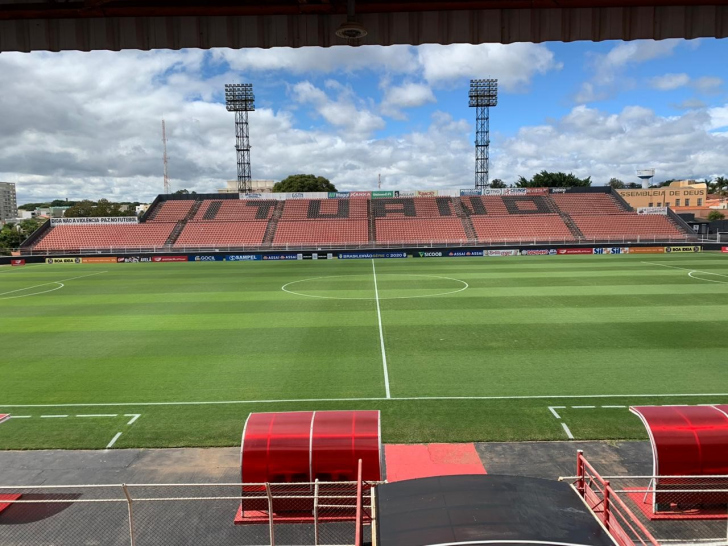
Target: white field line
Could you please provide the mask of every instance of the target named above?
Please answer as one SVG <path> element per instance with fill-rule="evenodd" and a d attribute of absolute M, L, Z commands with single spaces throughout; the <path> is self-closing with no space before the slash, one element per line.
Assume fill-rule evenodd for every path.
<path fill-rule="evenodd" d="M 26 268 L 31 267 L 44 265 L 48 265 L 44 263 L 37 263 L 35 264 L 27 264 L 23 266 L 17 267 L 10 266 L 10 265 L 1 267 L 0 269 L 0 273 L 6 273 L 14 271 L 16 272 L 20 272 Z M 2 269 L 6 267 L 8 268 L 6 269 Z"/>
<path fill-rule="evenodd" d="M 33 416 L 27 415 L 11 415 L 10 418 L 15 419 L 21 419 L 30 418 Z"/>
<path fill-rule="evenodd" d="M 124 414 L 125 417 L 132 417 L 132 419 L 127 422 L 127 426 L 130 425 L 131 425 L 142 415 L 140 414 Z"/>
<path fill-rule="evenodd" d="M 574 439 L 574 437 L 568 426 L 564 423 L 562 421 L 561 425 L 567 435 L 568 438 L 572 440 Z"/>
<path fill-rule="evenodd" d="M 553 414 L 556 419 L 561 419 L 560 415 L 557 413 L 556 409 L 563 409 L 566 407 L 564 406 L 549 406 L 548 408 L 551 413 Z"/>
<path fill-rule="evenodd" d="M 67 415 L 42 415 L 39 417 L 44 418 L 66 418 L 69 416 Z"/>
<path fill-rule="evenodd" d="M 689 277 L 694 279 L 697 280 L 722 284 L 728 284 L 728 281 L 713 280 L 709 279 L 705 279 L 693 276 L 693 273 L 702 273 L 704 272 L 694 271 L 690 271 L 688 274 Z M 718 274 L 710 273 L 711 274 L 715 275 L 724 276 Z"/>
<path fill-rule="evenodd" d="M 76 415 L 76 417 L 85 418 L 89 417 L 92 418 L 114 417 L 115 417 L 119 414 L 78 414 L 80 415 Z"/>
<path fill-rule="evenodd" d="M 108 272 L 108 271 L 99 272 L 60 280 L 61 281 L 53 281 L 20 289 L 18 289 L 6 292 L 0 293 L 0 297 L 10 294 L 30 290 L 34 288 L 56 284 L 61 285 L 50 290 L 41 293 L 45 293 L 60 289 L 64 287 L 63 282 L 69 281 L 92 276 Z M 1 298 L 4 299 L 11 299 L 19 297 L 26 297 L 24 296 L 12 296 L 7 298 Z M 30 294 L 33 295 L 40 295 L 38 294 Z"/>
<path fill-rule="evenodd" d="M 110 449 L 115 444 L 118 439 L 122 434 L 121 432 L 118 432 L 112 439 L 106 447 L 106 449 Z"/>
<path fill-rule="evenodd" d="M 385 346 L 384 342 L 382 322 L 379 298 L 375 264 L 374 259 L 372 259 L 373 277 L 374 281 L 376 306 L 378 318 L 379 333 L 383 367 L 386 399 L 390 399 L 391 397 L 388 370 Z"/>
<path fill-rule="evenodd" d="M 597 406 L 572 406 L 572 409 L 593 409 Z"/>
<path fill-rule="evenodd" d="M 702 273 L 706 274 L 719 276 L 728 278 L 728 275 L 724 274 L 709 272 L 700 270 L 669 265 L 651 262 L 647 262 L 643 261 L 642 263 L 651 265 L 655 265 L 663 267 L 681 270 L 692 272 Z"/>
<path fill-rule="evenodd" d="M 673 398 L 696 397 L 728 397 L 728 393 L 696 393 L 664 394 L 655 393 L 651 394 L 601 394 L 579 395 L 544 395 L 500 396 L 441 396 L 419 397 L 393 397 L 389 398 L 379 397 L 326 398 L 292 399 L 246 400 L 211 401 L 144 402 L 75 403 L 47 404 L 0 404 L 0 408 L 41 408 L 78 407 L 124 407 L 147 406 L 192 406 L 292 403 L 331 402 L 423 401 L 472 400 L 488 401 L 493 400 L 534 400 L 567 399 L 598 399 L 621 398 Z"/>

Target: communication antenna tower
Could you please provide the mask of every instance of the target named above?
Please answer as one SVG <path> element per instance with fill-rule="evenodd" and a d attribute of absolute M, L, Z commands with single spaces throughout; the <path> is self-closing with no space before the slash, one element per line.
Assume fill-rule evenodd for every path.
<path fill-rule="evenodd" d="M 230 112 L 235 112 L 237 165 L 237 179 L 238 191 L 242 193 L 249 193 L 252 189 L 251 179 L 250 148 L 248 118 L 248 112 L 255 110 L 252 84 L 225 84 L 226 109 Z"/>
<path fill-rule="evenodd" d="M 469 106 L 476 108 L 476 129 L 475 152 L 475 189 L 485 189 L 489 183 L 489 108 L 497 105 L 498 79 L 479 79 L 470 81 L 469 100 Z"/>
<path fill-rule="evenodd" d="M 168 173 L 168 164 L 167 145 L 166 130 L 165 121 L 163 118 L 162 123 L 162 134 L 163 148 L 164 180 L 164 193 L 167 194 L 171 193 L 170 183 Z"/>

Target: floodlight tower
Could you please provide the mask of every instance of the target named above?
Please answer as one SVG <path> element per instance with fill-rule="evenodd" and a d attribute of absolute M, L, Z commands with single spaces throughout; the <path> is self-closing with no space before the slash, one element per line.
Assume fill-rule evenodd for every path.
<path fill-rule="evenodd" d="M 238 192 L 247 193 L 251 191 L 251 176 L 249 130 L 248 121 L 248 112 L 255 110 L 252 84 L 225 84 L 226 110 L 235 112 L 237 167 L 237 176 Z"/>
<path fill-rule="evenodd" d="M 485 189 L 489 183 L 489 108 L 497 105 L 497 79 L 479 79 L 470 81 L 469 100 L 469 106 L 476 108 L 476 129 L 475 152 L 475 189 Z"/>

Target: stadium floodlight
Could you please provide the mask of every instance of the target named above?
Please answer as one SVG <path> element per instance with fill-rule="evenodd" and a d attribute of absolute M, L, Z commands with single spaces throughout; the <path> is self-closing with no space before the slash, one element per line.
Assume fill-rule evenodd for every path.
<path fill-rule="evenodd" d="M 475 189 L 485 189 L 489 183 L 489 108 L 497 105 L 498 79 L 476 79 L 470 81 L 469 98 L 469 106 L 476 108 L 476 129 L 475 152 Z"/>
<path fill-rule="evenodd" d="M 237 177 L 238 191 L 244 193 L 250 192 L 252 188 L 251 183 L 250 149 L 248 118 L 248 112 L 255 110 L 253 89 L 251 84 L 225 84 L 225 91 L 226 109 L 230 112 L 235 112 L 237 165 Z"/>

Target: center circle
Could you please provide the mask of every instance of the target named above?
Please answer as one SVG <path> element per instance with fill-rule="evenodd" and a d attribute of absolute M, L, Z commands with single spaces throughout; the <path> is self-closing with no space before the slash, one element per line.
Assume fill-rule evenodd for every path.
<path fill-rule="evenodd" d="M 376 280 L 372 274 L 337 275 L 316 277 L 292 281 L 282 286 L 282 290 L 287 293 L 311 298 L 345 300 L 372 300 L 407 299 L 432 297 L 453 294 L 466 290 L 469 286 L 466 282 L 458 279 L 442 276 L 399 273 L 377 273 Z"/>

